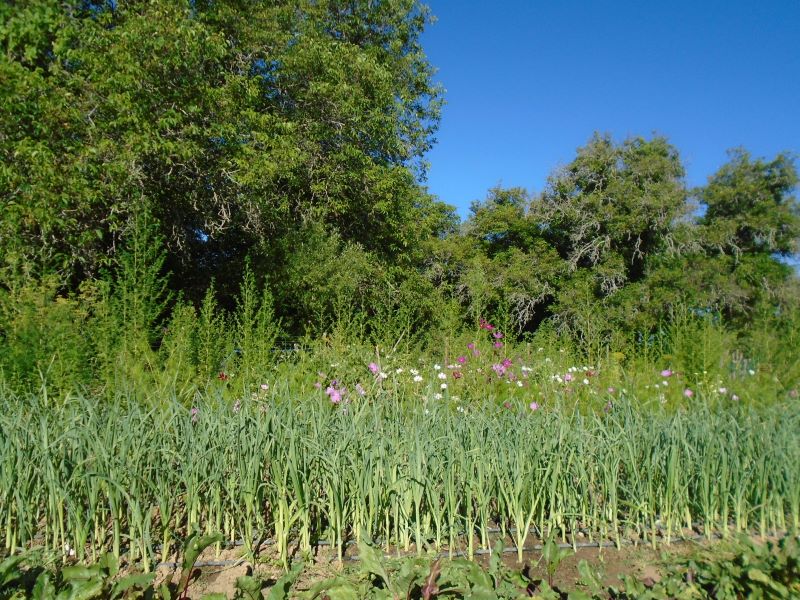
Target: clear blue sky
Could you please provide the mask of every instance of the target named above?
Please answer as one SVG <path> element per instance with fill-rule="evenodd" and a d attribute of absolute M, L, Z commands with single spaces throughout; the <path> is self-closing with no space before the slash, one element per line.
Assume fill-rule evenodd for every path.
<path fill-rule="evenodd" d="M 431 192 L 466 216 L 470 201 L 484 198 L 488 189 L 498 184 L 540 191 L 554 169 L 569 162 L 594 131 L 608 132 L 618 140 L 633 135 L 664 134 L 681 152 L 690 185 L 700 185 L 726 160 L 726 149 L 741 145 L 757 156 L 771 157 L 783 150 L 800 152 L 800 0 L 659 1 L 535 0 L 426 0 L 438 20 L 423 35 L 423 46 L 432 64 L 438 68 L 436 80 L 444 86 L 446 102 L 435 148 L 427 156 L 430 166 L 427 184 Z"/>

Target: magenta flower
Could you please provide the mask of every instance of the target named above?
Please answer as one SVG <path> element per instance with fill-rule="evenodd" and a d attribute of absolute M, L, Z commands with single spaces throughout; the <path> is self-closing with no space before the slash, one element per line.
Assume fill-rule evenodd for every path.
<path fill-rule="evenodd" d="M 665 369 L 661 371 L 661 376 L 667 378 L 665 377 L 669 377 L 673 375 L 673 371 L 672 371 L 669 369 Z"/>
<path fill-rule="evenodd" d="M 530 410 L 535 412 L 536 411 L 540 408 L 540 405 L 536 402 L 534 401 L 529 404 L 529 406 Z"/>
<path fill-rule="evenodd" d="M 471 342 L 467 344 L 467 348 L 471 350 L 474 350 L 475 348 L 475 344 Z"/>
<path fill-rule="evenodd" d="M 493 344 L 495 348 L 499 349 L 503 347 L 503 343 L 499 341 L 497 341 Z"/>
<path fill-rule="evenodd" d="M 465 364 L 467 360 L 465 356 L 460 356 L 457 358 L 457 362 L 461 364 Z"/>
<path fill-rule="evenodd" d="M 691 398 L 694 396 L 694 392 L 690 389 L 688 389 L 688 388 L 684 390 L 683 395 L 687 398 Z"/>
<path fill-rule="evenodd" d="M 368 365 L 369 370 L 374 374 L 378 373 L 380 369 L 378 365 L 376 363 L 372 362 Z"/>
<path fill-rule="evenodd" d="M 493 333 L 493 337 L 496 339 L 501 339 L 505 336 L 499 331 Z"/>
<path fill-rule="evenodd" d="M 512 365 L 512 361 L 509 359 L 507 358 L 503 360 L 501 364 L 505 367 L 508 368 Z"/>

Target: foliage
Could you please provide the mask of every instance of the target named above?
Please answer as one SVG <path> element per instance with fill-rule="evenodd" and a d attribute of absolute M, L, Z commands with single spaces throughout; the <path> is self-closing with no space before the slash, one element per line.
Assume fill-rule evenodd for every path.
<path fill-rule="evenodd" d="M 415 0 L 254 2 L 99 2 L 40 0 L 6 3 L 0 9 L 0 76 L 4 81 L 0 114 L 1 192 L 4 198 L 0 251 L 6 276 L 19 276 L 25 268 L 39 276 L 56 272 L 61 286 L 72 290 L 113 262 L 119 249 L 125 247 L 140 209 L 147 208 L 157 220 L 168 250 L 167 263 L 176 284 L 192 298 L 200 298 L 210 278 L 232 265 L 230 280 L 219 281 L 219 288 L 230 298 L 246 257 L 251 252 L 274 264 L 286 240 L 311 223 L 385 258 L 411 255 L 440 227 L 441 209 L 415 182 L 438 120 L 440 92 L 431 80 L 432 70 L 420 47 L 419 36 L 429 18 L 427 9 Z"/>
<path fill-rule="evenodd" d="M 800 550 L 797 537 L 786 536 L 775 542 L 757 543 L 744 535 L 726 548 L 715 547 L 690 558 L 670 561 L 665 577 L 649 587 L 629 577 L 625 577 L 622 588 L 611 587 L 611 597 L 623 599 L 647 599 L 690 598 L 724 600 L 737 600 L 741 598 L 794 598 L 800 594 Z"/>

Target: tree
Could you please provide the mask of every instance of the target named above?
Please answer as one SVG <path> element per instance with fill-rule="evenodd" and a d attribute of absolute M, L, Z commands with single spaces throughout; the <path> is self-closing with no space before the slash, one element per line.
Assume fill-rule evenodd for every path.
<path fill-rule="evenodd" d="M 749 254 L 772 254 L 785 257 L 798 252 L 800 241 L 800 205 L 791 194 L 798 182 L 798 174 L 792 158 L 786 154 L 779 154 L 774 160 L 751 159 L 750 154 L 741 148 L 730 152 L 730 160 L 711 177 L 707 186 L 700 190 L 699 197 L 705 207 L 705 213 L 700 223 L 703 228 L 704 242 L 711 252 L 739 256 Z"/>
<path fill-rule="evenodd" d="M 68 290 L 114 260 L 143 204 L 158 219 L 169 250 L 167 265 L 183 288 L 196 288 L 198 297 L 213 274 L 223 289 L 227 272 L 238 282 L 245 255 L 255 252 L 267 266 L 279 259 L 284 240 L 314 223 L 384 259 L 419 251 L 419 243 L 438 228 L 436 203 L 418 185 L 424 170 L 421 157 L 430 146 L 439 115 L 440 90 L 431 82 L 431 69 L 418 41 L 429 11 L 415 0 L 294 0 L 140 1 L 37 0 L 5 3 L 0 8 L 0 132 L 0 192 L 4 202 L 0 236 L 0 250 L 5 268 L 57 273 Z"/>

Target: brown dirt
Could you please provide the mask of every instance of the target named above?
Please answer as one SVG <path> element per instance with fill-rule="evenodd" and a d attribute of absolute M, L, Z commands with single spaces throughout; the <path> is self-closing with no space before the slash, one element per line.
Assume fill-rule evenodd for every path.
<path fill-rule="evenodd" d="M 581 560 L 586 560 L 596 571 L 600 572 L 604 587 L 619 584 L 619 575 L 628 575 L 644 581 L 648 579 L 656 582 L 661 576 L 662 553 L 685 554 L 700 547 L 698 543 L 691 542 L 661 546 L 656 550 L 647 545 L 624 546 L 620 549 L 612 548 L 579 548 L 577 553 L 563 560 L 556 572 L 553 581 L 554 585 L 565 591 L 581 589 L 578 565 Z M 242 549 L 224 550 L 219 556 L 209 549 L 197 562 L 243 560 L 240 564 L 220 566 L 202 566 L 195 569 L 188 590 L 188 598 L 198 599 L 208 594 L 220 592 L 231 598 L 234 593 L 236 578 L 243 575 L 254 575 L 264 580 L 266 592 L 284 572 L 272 547 L 266 547 L 255 560 L 242 559 Z M 330 547 L 319 547 L 292 589 L 300 592 L 309 589 L 315 582 L 358 569 L 358 562 L 346 559 L 341 564 Z M 547 580 L 546 568 L 538 551 L 525 552 L 522 564 L 518 563 L 516 553 L 504 553 L 504 564 L 513 569 L 529 568 L 529 575 L 534 579 Z M 179 569 L 160 567 L 158 583 L 169 580 L 176 584 L 180 576 Z M 490 558 L 486 555 L 479 555 L 476 560 L 485 565 Z M 345 556 L 351 556 L 357 553 L 356 547 L 351 546 Z"/>

